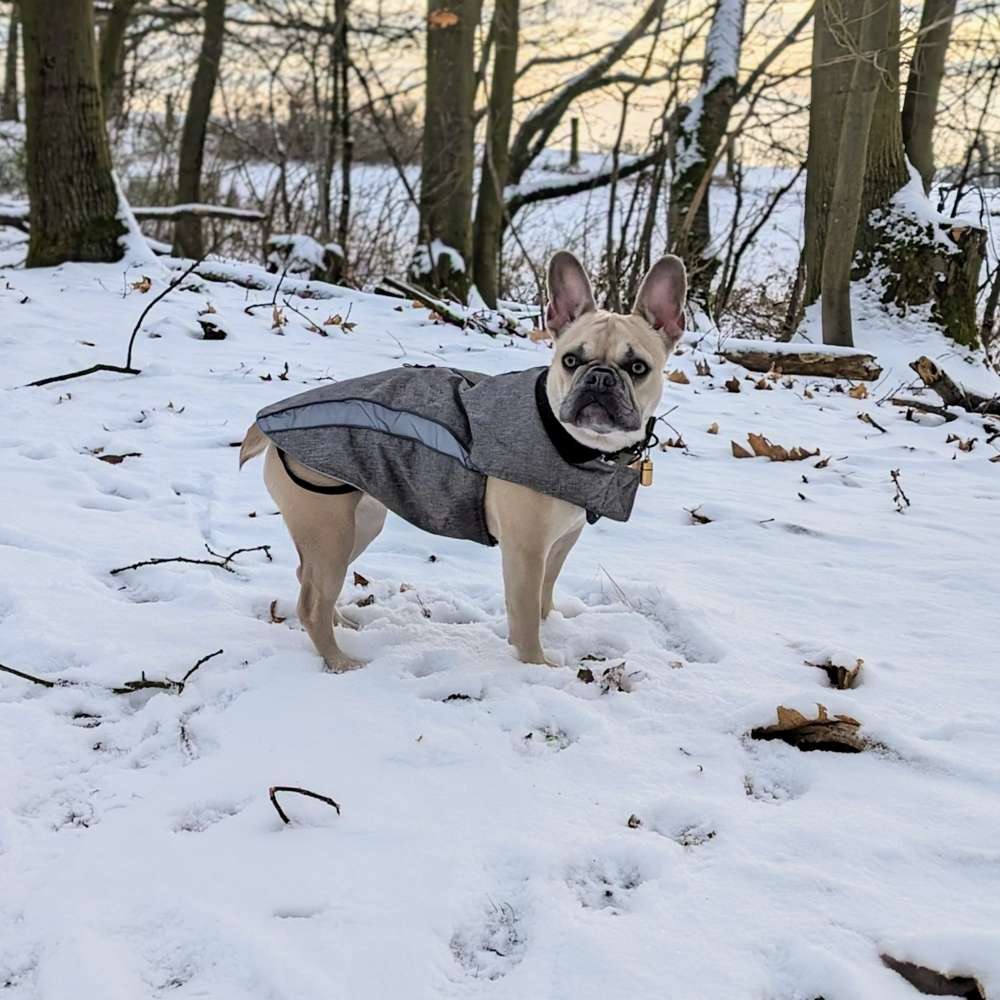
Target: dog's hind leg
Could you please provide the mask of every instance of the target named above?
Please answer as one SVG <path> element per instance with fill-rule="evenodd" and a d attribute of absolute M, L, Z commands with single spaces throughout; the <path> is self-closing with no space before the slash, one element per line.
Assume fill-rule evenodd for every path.
<path fill-rule="evenodd" d="M 581 534 L 583 524 L 570 530 L 553 544 L 546 558 L 545 573 L 542 586 L 541 605 L 541 619 L 547 618 L 553 608 L 553 593 L 555 584 L 569 553 Z"/>

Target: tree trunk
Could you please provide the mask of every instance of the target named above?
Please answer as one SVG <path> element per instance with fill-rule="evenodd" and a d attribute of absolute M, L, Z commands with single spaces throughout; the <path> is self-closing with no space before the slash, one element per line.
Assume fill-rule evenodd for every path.
<path fill-rule="evenodd" d="M 2 96 L 0 100 L 0 121 L 20 121 L 18 102 L 18 45 L 20 14 L 20 5 L 19 0 L 12 1 L 7 40 L 4 84 Z"/>
<path fill-rule="evenodd" d="M 447 291 L 464 302 L 468 292 L 471 257 L 471 219 L 474 173 L 474 101 L 476 85 L 475 42 L 481 8 L 480 0 L 428 0 L 426 55 L 426 91 L 419 215 L 419 243 L 411 270 L 414 280 L 437 291 Z"/>
<path fill-rule="evenodd" d="M 485 149 L 480 181 L 474 228 L 473 279 L 480 294 L 488 306 L 495 309 L 499 293 L 498 268 L 503 228 L 504 192 L 507 181 L 519 28 L 519 0 L 496 0 L 493 17 L 494 59 L 488 111 Z"/>
<path fill-rule="evenodd" d="M 123 98 L 124 70 L 124 40 L 129 19 L 137 0 L 114 0 L 100 33 L 99 48 L 99 70 L 102 104 L 106 120 L 110 121 L 120 115 Z"/>
<path fill-rule="evenodd" d="M 107 136 L 102 114 L 94 44 L 92 0 L 32 0 L 22 8 L 24 47 L 27 132 L 26 158 L 30 208 L 30 240 L 26 266 L 51 266 L 70 260 L 108 262 L 119 260 L 124 253 L 120 240 L 127 229 L 118 217 L 119 201 L 113 177 Z"/>
<path fill-rule="evenodd" d="M 198 64 L 191 90 L 183 127 L 179 157 L 177 203 L 196 203 L 200 201 L 202 173 L 206 134 L 222 53 L 225 22 L 225 0 L 205 0 L 204 30 Z M 200 219 L 192 217 L 178 222 L 175 227 L 174 254 L 198 259 L 205 254 Z"/>
<path fill-rule="evenodd" d="M 718 263 L 707 254 L 711 239 L 710 222 L 709 171 L 713 170 L 720 144 L 725 136 L 736 97 L 745 10 L 745 0 L 717 0 L 707 41 L 701 86 L 694 100 L 679 111 L 676 139 L 672 146 L 671 173 L 668 214 L 668 242 L 673 252 L 685 259 L 689 276 L 689 296 L 705 305 Z"/>
<path fill-rule="evenodd" d="M 930 190 L 934 172 L 933 138 L 939 94 L 956 6 L 956 0 L 925 0 L 923 8 L 919 35 L 910 68 L 902 114 L 902 131 L 907 157 L 920 174 L 926 191 Z"/>
<path fill-rule="evenodd" d="M 338 78 L 337 96 L 339 100 L 338 110 L 341 172 L 340 199 L 336 237 L 341 253 L 335 257 L 331 273 L 331 281 L 340 282 L 346 274 L 352 190 L 351 181 L 354 141 L 353 137 L 348 84 L 350 66 L 348 28 L 348 0 L 336 0 L 338 30 L 335 43 Z"/>
<path fill-rule="evenodd" d="M 823 342 L 830 345 L 853 346 L 850 287 L 856 235 L 871 161 L 872 146 L 879 143 L 870 141 L 875 127 L 875 113 L 880 91 L 885 91 L 884 65 L 887 55 L 886 39 L 892 14 L 886 0 L 870 0 L 863 8 L 859 32 L 860 54 L 854 55 L 850 89 L 845 103 L 838 143 L 838 154 L 827 222 L 827 233 L 822 260 L 821 289 Z M 870 54 L 880 53 L 874 60 Z"/>

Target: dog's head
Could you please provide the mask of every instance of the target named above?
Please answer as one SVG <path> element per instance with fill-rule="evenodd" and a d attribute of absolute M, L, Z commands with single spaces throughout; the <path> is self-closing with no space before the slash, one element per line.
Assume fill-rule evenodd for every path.
<path fill-rule="evenodd" d="M 670 254 L 659 259 L 645 275 L 630 315 L 596 309 L 590 280 L 577 259 L 567 251 L 556 252 L 549 263 L 547 324 L 556 344 L 546 383 L 549 403 L 555 415 L 570 434 L 584 445 L 605 452 L 617 451 L 642 439 L 646 424 L 662 396 L 664 364 L 683 334 L 687 283 L 684 265 L 679 258 Z"/>

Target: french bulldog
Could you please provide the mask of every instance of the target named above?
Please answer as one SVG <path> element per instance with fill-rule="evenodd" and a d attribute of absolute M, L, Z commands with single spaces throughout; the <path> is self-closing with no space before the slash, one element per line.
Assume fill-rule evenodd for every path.
<path fill-rule="evenodd" d="M 590 280 L 575 255 L 561 250 L 549 262 L 546 325 L 554 343 L 553 355 L 544 380 L 545 398 L 562 431 L 586 451 L 612 459 L 640 446 L 662 394 L 664 365 L 683 333 L 687 285 L 684 264 L 674 255 L 663 256 L 647 271 L 630 314 L 619 314 L 597 308 Z M 381 532 L 388 509 L 377 497 L 345 484 L 346 492 L 330 492 L 344 484 L 279 451 L 255 423 L 248 431 L 240 452 L 240 464 L 266 450 L 264 481 L 299 552 L 299 618 L 330 671 L 339 672 L 364 665 L 341 651 L 333 626 L 355 627 L 335 606 L 349 566 Z M 553 609 L 553 588 L 565 561 L 587 521 L 585 508 L 524 485 L 491 476 L 486 479 L 483 508 L 487 529 L 501 550 L 509 642 L 524 663 L 550 664 L 540 642 L 540 623 Z"/>

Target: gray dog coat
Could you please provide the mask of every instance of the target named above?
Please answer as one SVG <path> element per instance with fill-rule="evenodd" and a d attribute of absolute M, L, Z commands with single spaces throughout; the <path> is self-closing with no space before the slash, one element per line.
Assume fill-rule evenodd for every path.
<path fill-rule="evenodd" d="M 484 504 L 487 476 L 513 482 L 584 508 L 591 523 L 603 516 L 623 522 L 630 518 L 640 474 L 626 464 L 638 456 L 646 442 L 611 457 L 577 443 L 553 415 L 545 391 L 546 368 L 536 368 L 494 376 L 434 366 L 398 368 L 318 387 L 263 408 L 257 416 L 257 426 L 279 450 L 316 472 L 339 480 L 378 499 L 391 511 L 430 533 L 495 545 L 486 523 Z"/>

